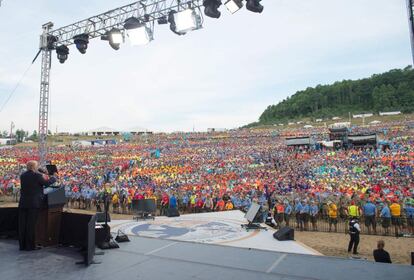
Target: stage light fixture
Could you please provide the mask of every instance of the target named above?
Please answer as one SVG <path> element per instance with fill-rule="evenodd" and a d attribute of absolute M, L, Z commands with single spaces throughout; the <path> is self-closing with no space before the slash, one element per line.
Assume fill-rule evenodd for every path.
<path fill-rule="evenodd" d="M 163 16 L 161 17 L 157 20 L 158 24 L 162 25 L 164 24 L 168 24 L 168 20 L 167 17 Z"/>
<path fill-rule="evenodd" d="M 183 34 L 187 33 L 185 32 L 196 30 L 201 28 L 202 26 L 202 21 L 200 16 L 196 13 L 194 9 L 188 8 L 188 9 L 178 12 L 173 13 L 173 20 L 175 27 L 174 29 L 176 33 Z"/>
<path fill-rule="evenodd" d="M 67 46 L 63 45 L 56 47 L 56 49 L 57 57 L 60 63 L 62 64 L 67 60 L 69 52 L 69 48 Z"/>
<path fill-rule="evenodd" d="M 137 18 L 133 17 L 128 19 L 124 22 L 124 27 L 130 40 L 132 45 L 145 45 L 149 43 L 149 42 L 153 40 L 153 33 L 151 29 L 146 26 L 146 24 L 140 22 Z"/>
<path fill-rule="evenodd" d="M 122 33 L 119 29 L 115 28 L 114 28 L 110 31 L 109 36 L 110 42 L 112 42 L 114 44 L 120 45 L 123 41 L 123 35 Z"/>
<path fill-rule="evenodd" d="M 115 50 L 119 50 L 120 48 L 120 44 L 116 44 L 112 42 L 110 31 L 108 31 L 105 33 L 106 34 L 101 36 L 101 40 L 108 41 L 110 46 Z"/>
<path fill-rule="evenodd" d="M 221 14 L 222 13 L 218 10 L 219 8 L 222 4 L 221 0 L 204 0 L 203 2 L 204 8 L 205 6 L 204 12 L 206 16 L 214 18 L 219 18 Z"/>
<path fill-rule="evenodd" d="M 185 33 L 181 33 L 176 31 L 176 25 L 175 21 L 174 16 L 177 12 L 175 10 L 171 10 L 168 15 L 168 21 L 170 24 L 170 30 L 174 33 L 178 35 L 185 35 Z"/>
<path fill-rule="evenodd" d="M 85 34 L 80 34 L 73 37 L 74 42 L 76 46 L 80 53 L 85 54 L 88 47 L 89 39 L 89 38 L 88 34 L 84 33 Z"/>
<path fill-rule="evenodd" d="M 76 47 L 79 51 L 81 54 L 85 54 L 87 49 L 88 49 L 89 39 L 89 35 L 85 33 L 81 34 L 78 35 L 74 36 L 73 37 L 73 42 L 75 43 Z"/>
<path fill-rule="evenodd" d="M 226 2 L 225 5 L 229 12 L 233 14 L 240 10 L 243 6 L 243 4 L 242 0 L 230 0 Z"/>
<path fill-rule="evenodd" d="M 260 13 L 262 12 L 264 8 L 263 5 L 260 4 L 261 0 L 247 0 L 246 6 L 247 10 L 252 11 L 250 12 Z"/>

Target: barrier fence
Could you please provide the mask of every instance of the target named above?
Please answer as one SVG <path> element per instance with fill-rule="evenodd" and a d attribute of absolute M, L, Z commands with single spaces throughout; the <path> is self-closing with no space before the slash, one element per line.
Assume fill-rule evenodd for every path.
<path fill-rule="evenodd" d="M 407 237 L 414 237 L 413 230 L 413 218 L 401 217 L 384 219 L 380 217 L 367 217 L 362 216 L 358 218 L 361 229 L 361 234 L 370 235 L 390 236 Z M 349 225 L 349 218 L 344 218 L 330 219 L 329 216 L 324 216 L 320 215 L 313 219 L 310 216 L 307 222 L 300 218 L 299 219 L 294 215 L 290 215 L 288 219 L 284 216 L 282 222 L 276 221 L 278 223 L 278 227 L 289 226 L 301 231 L 335 232 L 342 233 L 348 233 Z"/>

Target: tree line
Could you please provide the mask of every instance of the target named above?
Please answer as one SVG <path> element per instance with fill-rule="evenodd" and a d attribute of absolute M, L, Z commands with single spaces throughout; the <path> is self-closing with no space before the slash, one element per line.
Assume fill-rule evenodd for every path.
<path fill-rule="evenodd" d="M 38 139 L 38 134 L 36 130 L 34 130 L 29 136 L 29 132 L 22 129 L 18 129 L 14 132 L 13 133 L 12 138 L 15 138 L 17 143 L 21 143 L 24 141 L 29 141 L 27 140 L 33 141 L 37 141 Z M 6 131 L 0 131 L 0 138 L 10 138 L 10 132 Z M 50 130 L 49 132 L 49 136 L 51 134 Z"/>
<path fill-rule="evenodd" d="M 409 113 L 414 112 L 414 71 L 411 66 L 401 69 L 394 69 L 382 74 L 376 74 L 368 78 L 357 80 L 345 80 L 329 85 L 320 85 L 300 91 L 282 101 L 276 105 L 270 105 L 261 115 L 258 123 L 252 124 L 268 124 L 284 122 L 300 119 L 307 117 L 316 118 L 330 118 L 336 116 L 347 116 L 349 112 L 354 114 L 368 112 L 377 113 L 381 111 L 401 111 L 404 113 Z"/>

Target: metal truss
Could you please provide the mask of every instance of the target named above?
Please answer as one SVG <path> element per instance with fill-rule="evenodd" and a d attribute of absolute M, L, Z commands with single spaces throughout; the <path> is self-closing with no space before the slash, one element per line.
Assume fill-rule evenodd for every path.
<path fill-rule="evenodd" d="M 53 26 L 52 22 L 47 24 L 43 25 L 43 33 L 41 37 L 40 48 L 42 54 L 41 69 L 40 99 L 39 108 L 39 129 L 38 133 L 39 155 L 39 161 L 43 167 L 46 161 L 47 149 L 47 144 L 46 140 L 48 132 L 48 124 L 49 102 L 49 90 L 50 86 L 49 83 L 50 79 L 51 61 L 52 50 L 49 47 L 47 34 Z"/>
<path fill-rule="evenodd" d="M 105 34 L 113 28 L 123 29 L 123 25 L 126 19 L 134 16 L 143 22 L 154 22 L 160 19 L 168 19 L 168 15 L 171 10 L 180 11 L 189 8 L 200 8 L 203 4 L 203 0 L 141 0 L 106 12 L 52 31 L 53 23 L 48 23 L 43 26 L 43 32 L 40 39 L 40 51 L 42 55 L 41 70 L 40 100 L 39 107 L 39 160 L 41 165 L 44 166 L 46 162 L 49 106 L 49 97 L 51 62 L 51 56 L 52 50 L 59 46 L 63 45 L 68 46 L 74 44 L 73 37 L 80 34 L 87 33 L 89 39 L 98 38 Z"/>
<path fill-rule="evenodd" d="M 413 66 L 414 64 L 414 0 L 407 0 L 407 7 L 409 23 L 410 36 L 411 42 L 412 56 L 413 62 Z"/>
<path fill-rule="evenodd" d="M 162 18 L 168 18 L 168 13 L 172 10 L 180 11 L 189 7 L 196 8 L 200 8 L 203 4 L 203 0 L 141 0 L 106 12 L 55 30 L 49 32 L 48 35 L 56 37 L 56 45 L 64 45 L 68 46 L 73 44 L 73 37 L 77 35 L 85 33 L 89 35 L 89 39 L 100 37 L 113 28 L 123 29 L 123 25 L 126 19 L 134 16 L 143 22 L 153 22 Z"/>

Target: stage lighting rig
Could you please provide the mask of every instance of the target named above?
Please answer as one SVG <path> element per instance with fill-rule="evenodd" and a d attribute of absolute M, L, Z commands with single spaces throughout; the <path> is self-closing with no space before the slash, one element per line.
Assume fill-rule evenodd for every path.
<path fill-rule="evenodd" d="M 169 15 L 168 20 L 170 23 L 170 30 L 179 35 L 183 35 L 190 31 L 196 30 L 202 28 L 202 19 L 201 14 L 197 13 L 195 9 L 191 8 L 186 9 L 178 12 L 172 10 Z"/>
<path fill-rule="evenodd" d="M 129 40 L 130 40 L 132 45 L 145 45 L 149 43 L 149 42 L 153 40 L 153 33 L 151 29 L 145 23 L 141 23 L 136 17 L 132 17 L 128 19 L 124 22 L 124 27 L 127 33 Z"/>
<path fill-rule="evenodd" d="M 157 21 L 159 25 L 169 24 L 168 23 L 168 18 L 165 16 L 162 17 L 157 20 Z"/>
<path fill-rule="evenodd" d="M 243 6 L 243 4 L 242 0 L 228 0 L 225 4 L 226 7 L 231 14 L 233 14 L 240 10 Z"/>
<path fill-rule="evenodd" d="M 56 49 L 57 57 L 60 63 L 62 64 L 67 60 L 69 52 L 69 48 L 67 46 L 63 45 L 56 47 Z"/>
<path fill-rule="evenodd" d="M 222 1 L 220 0 L 204 0 L 203 2 L 204 8 L 205 6 L 204 12 L 206 16 L 214 18 L 218 18 L 221 16 L 221 12 L 218 10 L 221 5 L 222 5 Z"/>
<path fill-rule="evenodd" d="M 203 8 L 206 16 L 217 18 L 221 15 L 219 9 L 224 0 L 140 0 L 108 11 L 74 23 L 57 29 L 53 29 L 53 23 L 49 22 L 42 26 L 42 31 L 39 54 L 42 53 L 40 92 L 39 119 L 39 160 L 41 165 L 45 165 L 47 150 L 46 140 L 48 131 L 49 84 L 51 65 L 51 54 L 55 49 L 59 62 L 63 63 L 68 59 L 69 51 L 69 46 L 75 44 L 77 49 L 84 55 L 87 51 L 90 40 L 97 38 L 108 41 L 113 49 L 118 50 L 124 41 L 123 37 L 127 35 L 132 44 L 140 45 L 149 43 L 153 39 L 154 27 L 156 22 L 161 25 L 170 23 L 170 28 L 175 34 L 183 35 L 190 31 L 202 28 L 203 20 L 203 14 L 200 9 Z M 225 5 L 232 14 L 243 7 L 242 0 L 225 0 Z M 247 0 L 246 8 L 251 11 L 259 13 L 264 9 L 259 0 Z"/>
<path fill-rule="evenodd" d="M 88 34 L 84 33 L 82 34 L 80 34 L 73 37 L 73 40 L 77 48 L 81 54 L 85 54 L 88 47 L 89 42 L 89 38 Z"/>
<path fill-rule="evenodd" d="M 123 34 L 120 29 L 116 28 L 112 28 L 110 32 L 109 33 L 109 38 L 111 43 L 114 44 L 121 45 L 119 44 L 123 43 Z"/>
<path fill-rule="evenodd" d="M 262 13 L 264 7 L 260 4 L 261 0 L 247 0 L 246 7 L 246 9 L 252 12 L 258 13 Z"/>

